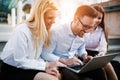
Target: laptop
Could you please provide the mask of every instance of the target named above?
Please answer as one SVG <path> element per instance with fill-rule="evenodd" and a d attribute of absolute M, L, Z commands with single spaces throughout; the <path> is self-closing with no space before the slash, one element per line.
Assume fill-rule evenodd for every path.
<path fill-rule="evenodd" d="M 89 62 L 83 64 L 85 65 L 75 65 L 67 66 L 66 68 L 76 73 L 82 73 L 93 70 L 100 68 L 101 68 L 112 60 L 115 56 L 120 55 L 120 53 L 109 53 L 111 54 L 107 54 L 103 56 L 99 56 L 93 57 L 94 58 L 89 61 Z"/>

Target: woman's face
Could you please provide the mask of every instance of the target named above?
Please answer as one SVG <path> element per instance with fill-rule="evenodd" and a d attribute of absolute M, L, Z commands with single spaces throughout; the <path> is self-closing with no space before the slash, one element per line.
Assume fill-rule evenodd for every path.
<path fill-rule="evenodd" d="M 46 28 L 48 31 L 50 29 L 53 23 L 55 23 L 56 14 L 56 10 L 49 10 L 45 13 L 44 17 Z"/>
<path fill-rule="evenodd" d="M 94 32 L 97 27 L 98 27 L 102 20 L 103 16 L 104 15 L 100 12 L 98 12 L 98 15 L 96 19 L 95 20 L 95 26 L 91 29 L 89 31 L 90 33 Z"/>
<path fill-rule="evenodd" d="M 100 12 L 98 12 L 97 21 L 96 19 L 96 23 L 97 27 L 101 22 L 103 17 L 103 14 Z"/>

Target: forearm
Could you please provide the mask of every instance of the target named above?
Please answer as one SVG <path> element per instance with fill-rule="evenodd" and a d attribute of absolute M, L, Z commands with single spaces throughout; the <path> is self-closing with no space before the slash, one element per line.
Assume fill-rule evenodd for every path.
<path fill-rule="evenodd" d="M 59 61 L 60 62 L 64 64 L 66 64 L 66 59 L 62 58 L 60 58 Z"/>
<path fill-rule="evenodd" d="M 44 60 L 51 61 L 58 61 L 60 57 L 55 55 L 55 54 L 47 52 L 43 52 L 45 53 L 41 53 L 43 54 L 41 55 Z"/>

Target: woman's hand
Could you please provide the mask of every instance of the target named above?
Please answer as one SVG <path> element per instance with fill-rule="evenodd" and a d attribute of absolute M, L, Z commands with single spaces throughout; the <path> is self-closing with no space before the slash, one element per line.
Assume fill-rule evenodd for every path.
<path fill-rule="evenodd" d="M 96 56 L 104 56 L 106 54 L 103 52 L 98 52 L 100 53 Z"/>
<path fill-rule="evenodd" d="M 86 54 L 82 54 L 84 55 L 82 57 L 84 62 L 87 62 L 93 58 L 93 57 Z"/>
<path fill-rule="evenodd" d="M 49 74 L 53 75 L 59 78 L 60 74 L 58 70 L 56 70 L 58 69 L 54 67 L 52 68 L 46 68 L 45 72 Z"/>
<path fill-rule="evenodd" d="M 56 76 L 59 80 L 61 80 L 61 75 L 57 69 L 59 67 L 65 67 L 67 66 L 58 61 L 54 61 L 56 62 L 46 62 L 46 68 L 45 72 L 52 75 Z"/>

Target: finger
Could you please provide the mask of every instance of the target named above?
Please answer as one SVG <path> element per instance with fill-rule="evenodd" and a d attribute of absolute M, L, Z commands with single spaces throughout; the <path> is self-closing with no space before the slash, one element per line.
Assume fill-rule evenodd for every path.
<path fill-rule="evenodd" d="M 59 74 L 58 73 L 58 71 L 56 70 L 52 70 L 51 69 L 50 74 L 55 75 Z"/>
<path fill-rule="evenodd" d="M 77 60 L 76 63 L 76 64 L 83 65 L 83 62 L 81 60 Z"/>
<path fill-rule="evenodd" d="M 59 65 L 57 66 L 61 67 L 65 67 L 68 66 L 62 63 L 59 63 Z"/>

